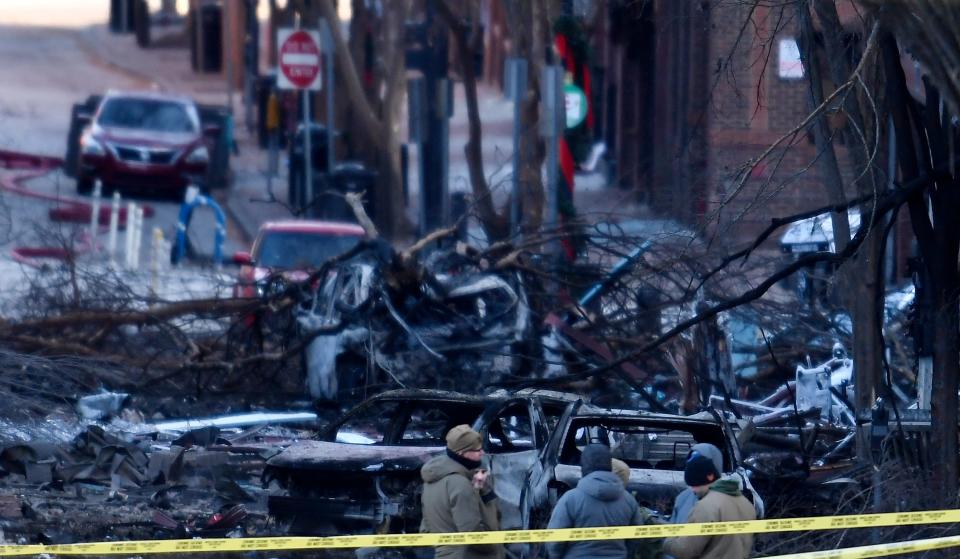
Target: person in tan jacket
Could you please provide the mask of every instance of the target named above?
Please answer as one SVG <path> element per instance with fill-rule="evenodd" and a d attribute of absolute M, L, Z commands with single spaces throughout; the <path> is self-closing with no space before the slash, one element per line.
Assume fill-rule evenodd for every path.
<path fill-rule="evenodd" d="M 446 436 L 447 447 L 445 453 L 429 460 L 420 470 L 423 481 L 421 532 L 438 533 L 499 531 L 499 513 L 496 498 L 488 472 L 480 468 L 483 455 L 481 436 L 467 425 L 459 425 L 452 428 Z M 441 546 L 436 548 L 435 557 L 439 559 L 501 559 L 504 554 L 503 545 L 471 545 L 467 546 Z"/>
<path fill-rule="evenodd" d="M 693 454 L 687 462 L 684 473 L 685 482 L 699 499 L 688 517 L 687 522 L 694 523 L 756 520 L 756 510 L 749 500 L 742 495 L 739 483 L 731 479 L 720 479 L 720 474 L 711 458 L 698 454 Z M 664 542 L 663 551 L 677 559 L 746 559 L 750 557 L 753 541 L 753 534 L 732 534 L 715 536 L 692 536 L 668 538 Z"/>

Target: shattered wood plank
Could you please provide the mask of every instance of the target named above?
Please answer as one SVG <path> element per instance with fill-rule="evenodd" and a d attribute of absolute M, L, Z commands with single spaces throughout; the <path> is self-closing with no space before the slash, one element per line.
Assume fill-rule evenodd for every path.
<path fill-rule="evenodd" d="M 199 469 L 204 469 L 222 466 L 229 462 L 230 456 L 224 452 L 211 452 L 197 448 L 184 454 L 184 466 Z"/>
<path fill-rule="evenodd" d="M 0 518 L 9 519 L 19 519 L 23 518 L 21 499 L 15 495 L 0 495 Z"/>

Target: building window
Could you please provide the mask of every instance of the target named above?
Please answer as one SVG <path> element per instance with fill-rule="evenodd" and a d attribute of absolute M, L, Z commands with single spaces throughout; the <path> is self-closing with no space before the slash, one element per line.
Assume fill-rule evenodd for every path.
<path fill-rule="evenodd" d="M 795 38 L 786 38 L 779 41 L 778 58 L 778 76 L 783 79 L 799 79 L 804 77 L 804 70 L 798 45 Z"/>

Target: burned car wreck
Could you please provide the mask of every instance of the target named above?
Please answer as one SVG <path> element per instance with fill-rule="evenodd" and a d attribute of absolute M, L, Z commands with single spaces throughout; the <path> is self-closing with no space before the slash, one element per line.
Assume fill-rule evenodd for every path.
<path fill-rule="evenodd" d="M 472 261 L 454 251 L 433 253 L 415 266 L 397 264 L 410 258 L 384 255 L 375 245 L 331 269 L 312 295 L 308 306 L 298 313 L 297 322 L 300 335 L 309 339 L 304 358 L 308 391 L 313 398 L 347 401 L 368 386 L 395 385 L 475 392 L 510 375 L 523 374 L 532 362 L 529 356 L 538 342 L 523 280 L 518 272 L 482 270 Z"/>
<path fill-rule="evenodd" d="M 269 512 L 292 533 L 325 535 L 339 533 L 399 533 L 419 531 L 422 484 L 418 470 L 432 456 L 443 451 L 445 433 L 456 424 L 469 423 L 482 435 L 485 453 L 485 465 L 493 474 L 501 512 L 501 529 L 537 528 L 545 526 L 555 501 L 580 479 L 579 456 L 583 446 L 594 441 L 610 445 L 615 455 L 632 467 L 629 488 L 644 505 L 667 514 L 675 496 L 682 490 L 684 461 L 693 444 L 707 442 L 721 448 L 727 472 L 736 469 L 740 463 L 736 440 L 724 416 L 704 412 L 693 417 L 601 408 L 584 403 L 577 395 L 540 390 L 500 391 L 484 396 L 427 390 L 399 390 L 382 393 L 359 405 L 320 433 L 318 440 L 298 441 L 268 461 L 264 473 L 264 484 L 278 483 L 287 493 L 270 497 Z"/>
<path fill-rule="evenodd" d="M 268 461 L 263 476 L 264 484 L 279 483 L 288 495 L 270 497 L 269 512 L 295 533 L 324 534 L 382 531 L 397 532 L 418 531 L 419 525 L 420 467 L 432 456 L 443 451 L 446 432 L 457 424 L 472 424 L 483 428 L 490 451 L 529 453 L 531 463 L 537 451 L 546 445 L 551 427 L 572 404 L 576 396 L 546 391 L 499 392 L 486 396 L 431 390 L 395 390 L 382 393 L 365 401 L 320 432 L 317 439 L 297 442 Z M 515 501 L 519 505 L 519 490 Z"/>
<path fill-rule="evenodd" d="M 696 443 L 711 443 L 722 452 L 725 472 L 741 471 L 741 456 L 730 417 L 713 412 L 702 412 L 689 416 L 605 408 L 578 402 L 571 408 L 554 429 L 539 463 L 533 466 L 524 485 L 526 496 L 522 505 L 522 520 L 516 527 L 531 528 L 544 527 L 557 500 L 564 492 L 576 486 L 581 476 L 580 453 L 587 444 L 598 443 L 610 446 L 614 457 L 626 462 L 631 470 L 628 489 L 637 499 L 639 504 L 667 517 L 671 511 L 674 499 L 685 487 L 683 472 L 687 456 Z"/>

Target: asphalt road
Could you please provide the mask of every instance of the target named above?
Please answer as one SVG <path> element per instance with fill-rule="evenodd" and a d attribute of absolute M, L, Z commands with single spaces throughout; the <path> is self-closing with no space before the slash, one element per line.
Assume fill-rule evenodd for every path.
<path fill-rule="evenodd" d="M 72 105 L 90 95 L 112 89 L 141 89 L 149 86 L 135 76 L 121 72 L 105 64 L 83 48 L 78 38 L 79 30 L 16 26 L 0 26 L 0 149 L 20 151 L 62 157 L 66 148 L 66 139 Z M 6 257 L 14 246 L 47 246 L 71 235 L 79 225 L 50 222 L 47 212 L 58 203 L 1 192 L 0 197 L 0 257 Z M 154 216 L 145 220 L 141 261 L 146 261 L 151 231 L 158 226 L 169 240 L 174 233 L 180 202 L 172 198 L 145 199 L 139 193 L 123 193 L 154 207 Z M 45 194 L 55 194 L 67 200 L 76 198 L 74 181 L 58 172 L 26 183 L 32 191 Z M 214 222 L 212 213 L 199 210 L 190 227 L 200 253 L 212 253 Z M 105 233 L 100 240 L 105 243 Z"/>

